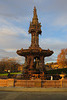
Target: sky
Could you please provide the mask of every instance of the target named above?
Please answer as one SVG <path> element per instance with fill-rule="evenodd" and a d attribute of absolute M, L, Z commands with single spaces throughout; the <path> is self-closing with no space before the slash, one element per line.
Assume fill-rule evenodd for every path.
<path fill-rule="evenodd" d="M 45 58 L 45 62 L 56 62 L 58 54 L 61 52 L 61 49 L 66 48 L 67 48 L 67 0 L 0 0 L 0 59 L 8 57 L 13 57 L 20 61 L 20 62 L 24 63 L 24 57 L 22 57 L 16 54 L 16 52 L 17 50 L 22 48 L 26 49 L 30 46 L 31 40 L 31 36 L 32 35 L 28 34 L 29 24 L 30 26 L 30 21 L 32 21 L 33 13 L 33 9 L 35 5 L 37 9 L 37 13 L 38 17 L 40 23 L 41 21 L 42 28 L 41 26 L 42 31 L 42 35 L 39 36 L 39 41 L 40 47 L 47 50 L 48 49 L 53 50 L 54 52 L 54 54 L 52 56 L 48 57 Z"/>

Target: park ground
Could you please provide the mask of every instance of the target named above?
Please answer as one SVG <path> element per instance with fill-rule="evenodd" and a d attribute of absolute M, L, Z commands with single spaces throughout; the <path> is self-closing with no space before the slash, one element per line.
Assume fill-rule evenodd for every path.
<path fill-rule="evenodd" d="M 8 76 L 8 73 L 0 73 L 0 76 L 6 76 L 4 75 Z M 9 73 L 14 75 L 15 73 L 16 75 L 19 74 L 23 74 L 20 72 L 15 72 L 13 73 Z"/>
<path fill-rule="evenodd" d="M 12 92 L 0 91 L 0 100 L 67 100 L 67 92 Z"/>

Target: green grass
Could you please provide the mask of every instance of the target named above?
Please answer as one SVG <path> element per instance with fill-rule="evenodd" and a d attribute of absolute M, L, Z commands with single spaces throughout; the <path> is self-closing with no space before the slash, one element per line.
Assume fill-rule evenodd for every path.
<path fill-rule="evenodd" d="M 0 74 L 0 76 L 7 76 L 9 74 L 7 73 L 3 73 L 5 74 Z"/>
<path fill-rule="evenodd" d="M 13 73 L 9 73 L 12 74 L 23 74 L 20 72 L 15 72 Z"/>
<path fill-rule="evenodd" d="M 9 74 L 7 73 L 0 73 L 0 76 L 7 76 Z M 23 74 L 20 72 L 15 72 L 13 73 L 9 73 L 12 74 Z"/>

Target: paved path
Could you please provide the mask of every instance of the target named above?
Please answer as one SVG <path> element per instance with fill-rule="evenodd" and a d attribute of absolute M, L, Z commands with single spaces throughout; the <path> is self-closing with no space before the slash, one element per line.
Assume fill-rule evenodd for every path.
<path fill-rule="evenodd" d="M 0 91 L 0 100 L 67 100 L 67 92 L 6 92 Z"/>
<path fill-rule="evenodd" d="M 10 91 L 15 92 L 67 92 L 67 88 L 29 88 L 17 87 L 0 87 L 0 91 L 8 91 L 12 92 Z"/>

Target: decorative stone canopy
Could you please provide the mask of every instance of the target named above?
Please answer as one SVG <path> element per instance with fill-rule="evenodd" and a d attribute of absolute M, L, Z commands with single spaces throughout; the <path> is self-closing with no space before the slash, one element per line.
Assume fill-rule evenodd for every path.
<path fill-rule="evenodd" d="M 37 11 L 36 12 L 36 7 L 34 7 L 33 15 L 32 22 L 30 22 L 29 32 L 28 30 L 28 32 L 32 34 L 34 32 L 37 34 L 41 34 L 42 30 L 41 32 L 41 23 L 38 22 Z"/>

